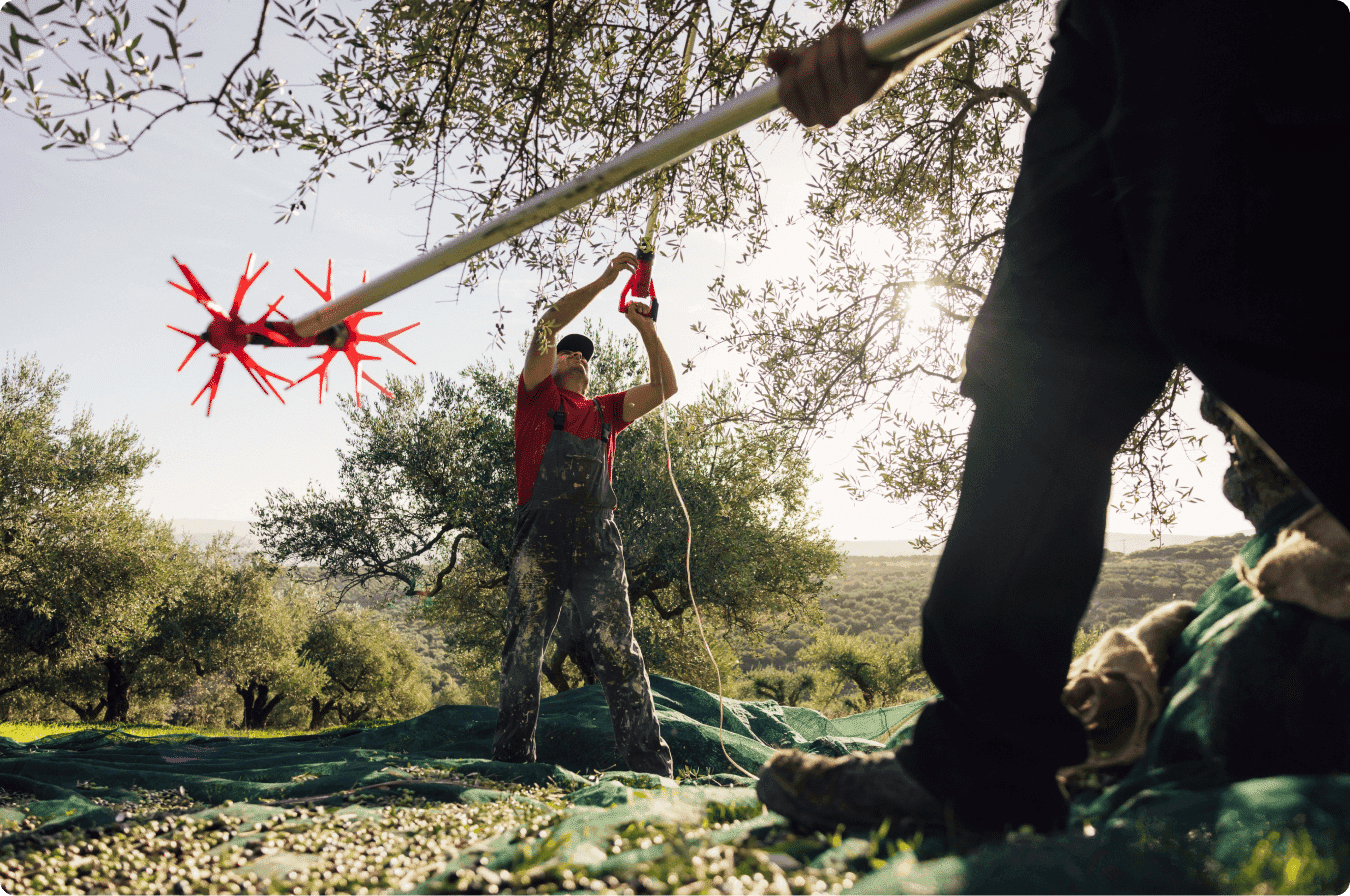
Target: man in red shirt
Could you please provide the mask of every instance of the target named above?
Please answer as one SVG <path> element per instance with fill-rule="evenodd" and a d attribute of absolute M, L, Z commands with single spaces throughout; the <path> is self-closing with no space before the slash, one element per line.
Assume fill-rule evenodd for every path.
<path fill-rule="evenodd" d="M 565 594 L 569 592 L 578 611 L 611 714 L 617 750 L 633 771 L 673 775 L 672 754 L 661 736 L 642 653 L 634 637 L 621 540 L 614 518 L 616 498 L 610 482 L 617 433 L 676 393 L 676 375 L 645 304 L 631 301 L 627 316 L 640 335 L 649 358 L 650 382 L 616 393 L 588 398 L 589 364 L 595 347 L 589 338 L 575 332 L 556 341 L 556 335 L 624 271 L 634 271 L 639 260 L 629 252 L 612 259 L 599 279 L 564 296 L 541 316 L 530 342 L 517 391 L 515 428 L 518 505 L 508 584 L 509 629 L 504 649 L 493 759 L 514 762 L 534 762 L 543 654 L 559 618 Z"/>

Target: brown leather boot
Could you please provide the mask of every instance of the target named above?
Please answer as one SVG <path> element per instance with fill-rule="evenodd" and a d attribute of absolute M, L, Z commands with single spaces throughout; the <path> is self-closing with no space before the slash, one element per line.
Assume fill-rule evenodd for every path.
<path fill-rule="evenodd" d="M 903 768 L 893 752 L 853 753 L 843 757 L 828 757 L 791 750 L 780 750 L 762 767 L 756 789 L 760 800 L 769 808 L 803 827 L 831 831 L 841 826 L 875 827 L 890 818 L 893 832 L 902 835 L 922 827 L 947 825 L 949 821 L 945 807 Z"/>

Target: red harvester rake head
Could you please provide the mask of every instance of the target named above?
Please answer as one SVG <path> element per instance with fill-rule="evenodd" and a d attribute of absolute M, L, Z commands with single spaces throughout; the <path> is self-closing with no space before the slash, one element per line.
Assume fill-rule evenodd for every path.
<path fill-rule="evenodd" d="M 361 362 L 379 360 L 379 356 L 364 354 L 357 347 L 362 342 L 378 343 L 411 363 L 417 363 L 391 343 L 392 338 L 416 327 L 417 323 L 380 335 L 359 333 L 358 326 L 365 319 L 382 314 L 378 311 L 359 311 L 344 319 L 340 324 L 307 338 L 299 337 L 286 315 L 278 310 L 284 295 L 279 297 L 256 322 L 246 323 L 239 314 L 245 293 L 268 266 L 266 262 L 250 276 L 251 254 L 240 278 L 228 315 L 216 304 L 186 265 L 173 259 L 189 283 L 189 288 L 170 281 L 171 285 L 195 298 L 213 317 L 205 333 L 198 335 L 169 324 L 169 328 L 192 338 L 196 342 L 179 367 L 179 372 L 204 344 L 210 343 L 217 359 L 213 373 L 206 384 L 193 400 L 193 405 L 209 390 L 207 411 L 208 417 L 228 358 L 234 356 L 265 393 L 270 392 L 285 403 L 273 381 L 285 382 L 289 388 L 317 375 L 320 403 L 328 380 L 328 366 L 340 353 L 346 356 L 352 368 L 357 405 L 360 406 L 360 381 L 364 379 L 388 397 L 393 397 L 387 389 L 360 369 Z M 294 381 L 261 366 L 245 350 L 250 345 L 302 348 L 318 345 L 326 348 L 321 355 L 311 356 L 320 363 L 307 374 Z M 321 288 L 296 268 L 296 272 L 326 303 L 332 300 L 332 263 L 330 259 L 325 286 Z M 269 320 L 274 313 L 279 319 Z"/>

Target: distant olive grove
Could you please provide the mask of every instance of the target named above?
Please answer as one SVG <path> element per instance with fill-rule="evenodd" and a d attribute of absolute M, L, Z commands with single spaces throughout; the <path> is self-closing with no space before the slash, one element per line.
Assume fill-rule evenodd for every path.
<path fill-rule="evenodd" d="M 877 557 L 848 556 L 837 575 L 830 579 L 820 598 L 824 627 L 791 624 L 776 633 L 768 649 L 743 657 L 742 692 L 788 704 L 813 705 L 833 715 L 932 694 L 919 657 L 921 613 L 938 561 L 937 555 Z M 1189 544 L 1150 548 L 1129 554 L 1108 551 L 1091 602 L 1082 622 L 1075 653 L 1082 653 L 1106 628 L 1129 625 L 1157 606 L 1173 600 L 1195 600 L 1230 567 L 1237 552 L 1250 536 L 1236 534 L 1203 539 Z"/>
<path fill-rule="evenodd" d="M 58 412 L 67 378 L 27 357 L 7 362 L 0 376 L 0 652 L 0 720 L 160 721 L 209 727 L 314 727 L 369 718 L 406 716 L 428 710 L 446 682 L 386 620 L 369 613 L 336 608 L 322 593 L 256 555 L 242 556 L 221 540 L 203 547 L 174 537 L 169 525 L 135 508 L 132 499 L 139 481 L 156 457 L 127 423 L 98 431 L 87 410 L 62 423 Z"/>
<path fill-rule="evenodd" d="M 1189 544 L 1150 548 L 1126 554 L 1106 550 L 1101 572 L 1082 626 L 1089 630 L 1132 623 L 1157 605 L 1173 600 L 1195 600 L 1230 567 L 1237 552 L 1250 536 L 1236 534 L 1203 539 Z M 854 635 L 869 632 L 896 640 L 920 625 L 920 613 L 938 563 L 937 555 L 883 557 L 847 557 L 837 577 L 831 579 L 821 601 L 826 621 L 836 630 Z M 778 641 L 781 652 L 776 659 L 779 664 L 793 660 L 810 634 L 793 632 Z"/>

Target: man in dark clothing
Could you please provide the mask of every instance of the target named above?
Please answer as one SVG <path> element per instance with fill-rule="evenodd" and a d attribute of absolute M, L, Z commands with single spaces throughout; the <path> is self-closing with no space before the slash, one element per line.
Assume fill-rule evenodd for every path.
<path fill-rule="evenodd" d="M 1344 275 L 1332 262 L 1350 241 L 1350 179 L 1345 170 L 1350 102 L 1344 58 L 1350 46 L 1350 12 L 1338 0 L 1295 0 L 1277 7 L 1251 0 L 1068 0 L 1061 7 L 1053 54 L 1025 139 L 1022 166 L 1008 212 L 1005 247 L 988 297 L 969 338 L 962 392 L 975 402 L 960 501 L 923 616 L 923 661 L 941 696 L 922 711 L 912 739 L 896 753 L 828 760 L 782 752 L 766 765 L 758 788 L 764 803 L 804 824 L 940 824 L 952 816 L 969 830 L 996 832 L 1029 824 L 1044 832 L 1064 827 L 1068 813 L 1054 773 L 1085 758 L 1083 726 L 1059 703 L 1075 633 L 1100 571 L 1113 456 L 1180 362 L 1186 364 L 1224 404 L 1235 423 L 1261 440 L 1335 516 L 1350 521 L 1350 484 L 1332 421 L 1350 419 L 1350 397 L 1342 362 L 1348 313 Z M 891 68 L 868 65 L 856 30 L 837 29 L 816 45 L 768 60 L 781 73 L 783 102 L 804 124 L 829 126 L 881 88 Z"/>
<path fill-rule="evenodd" d="M 621 540 L 614 518 L 616 498 L 610 484 L 616 436 L 622 429 L 676 393 L 675 373 L 644 303 L 630 302 L 627 317 L 641 336 L 650 361 L 650 381 L 622 392 L 588 398 L 589 364 L 595 347 L 587 337 L 574 333 L 556 341 L 556 335 L 625 270 L 635 270 L 637 257 L 621 252 L 596 281 L 563 297 L 543 314 L 532 336 L 517 391 L 515 428 L 518 505 L 508 584 L 509 629 L 504 649 L 493 759 L 515 762 L 534 762 L 543 654 L 557 624 L 566 592 L 572 595 L 611 714 L 617 750 L 633 771 L 673 775 L 672 755 L 660 732 L 642 653 L 634 637 Z"/>

